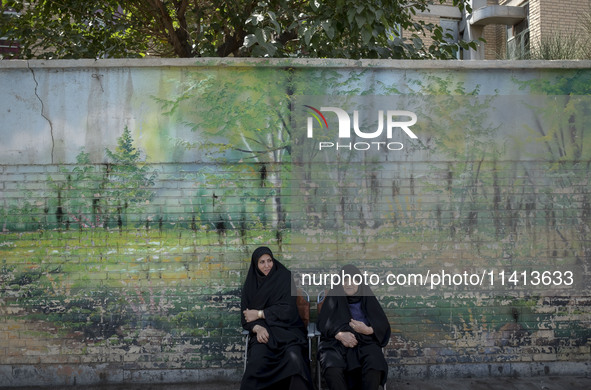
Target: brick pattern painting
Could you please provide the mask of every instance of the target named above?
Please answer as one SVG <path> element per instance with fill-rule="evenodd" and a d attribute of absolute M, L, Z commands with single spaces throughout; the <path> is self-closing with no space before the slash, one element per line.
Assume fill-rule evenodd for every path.
<path fill-rule="evenodd" d="M 385 350 L 392 377 L 520 375 L 578 372 L 589 362 L 591 231 L 589 101 L 591 74 L 587 69 L 509 69 L 499 70 L 375 67 L 254 62 L 214 66 L 210 64 L 144 67 L 101 65 L 0 67 L 2 111 L 0 173 L 0 384 L 13 385 L 198 380 L 241 377 L 243 344 L 240 326 L 240 292 L 254 247 L 267 244 L 301 281 L 302 275 L 329 273 L 350 261 L 381 279 L 374 288 L 391 322 L 393 336 Z M 381 149 L 359 134 L 375 129 L 378 105 L 416 114 L 415 140 L 396 127 L 391 138 L 381 138 Z M 344 107 L 354 124 L 353 110 L 369 109 L 372 113 L 357 119 L 367 125 L 348 140 L 336 139 L 337 117 L 330 105 Z M 425 277 L 425 283 L 401 287 L 412 275 Z M 324 284 L 305 286 L 314 301 Z M 320 149 L 320 142 L 341 142 L 341 149 Z M 314 119 L 308 105 L 324 115 L 326 122 Z M 383 283 L 388 275 L 400 276 L 394 284 Z M 306 137 L 309 116 L 315 136 Z"/>

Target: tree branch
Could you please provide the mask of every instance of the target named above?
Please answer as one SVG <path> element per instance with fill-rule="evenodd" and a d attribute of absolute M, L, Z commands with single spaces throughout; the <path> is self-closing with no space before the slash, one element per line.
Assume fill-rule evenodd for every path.
<path fill-rule="evenodd" d="M 176 55 L 183 58 L 191 57 L 191 51 L 187 52 L 187 41 L 183 42 L 183 38 L 178 36 L 179 30 L 174 29 L 174 24 L 163 2 L 159 0 L 148 0 L 148 2 L 153 8 L 155 18 L 159 23 L 163 31 L 166 35 L 168 42 L 172 45 Z"/>
<path fill-rule="evenodd" d="M 268 153 L 286 149 L 286 146 L 282 146 L 262 151 L 256 151 L 238 148 L 235 148 L 234 150 L 246 153 L 249 153 L 257 155 L 267 154 Z"/>

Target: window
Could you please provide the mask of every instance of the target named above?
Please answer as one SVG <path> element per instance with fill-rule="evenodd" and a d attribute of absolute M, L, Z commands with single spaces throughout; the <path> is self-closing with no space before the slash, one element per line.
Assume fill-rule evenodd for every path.
<path fill-rule="evenodd" d="M 459 40 L 459 24 L 457 20 L 452 19 L 448 19 L 440 18 L 440 24 L 443 30 L 444 37 L 444 41 L 448 43 L 457 43 Z M 457 59 L 461 59 L 459 51 L 455 51 L 455 55 Z"/>
<path fill-rule="evenodd" d="M 525 59 L 529 57 L 530 51 L 530 42 L 529 19 L 529 3 L 527 3 L 523 6 L 526 12 L 526 18 L 518 24 L 507 27 L 507 59 Z"/>

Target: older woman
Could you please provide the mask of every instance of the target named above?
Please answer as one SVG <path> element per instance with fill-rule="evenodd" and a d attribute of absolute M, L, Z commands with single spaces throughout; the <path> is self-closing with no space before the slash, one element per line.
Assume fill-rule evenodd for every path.
<path fill-rule="evenodd" d="M 246 367 L 241 384 L 241 390 L 266 389 L 279 389 L 283 390 L 294 389 L 313 389 L 309 364 L 306 355 L 306 330 L 296 307 L 295 285 L 290 271 L 274 258 L 271 250 L 266 247 L 259 247 L 252 253 L 251 264 L 243 287 L 241 304 L 242 316 L 242 326 L 251 333 Z"/>
<path fill-rule="evenodd" d="M 330 390 L 356 389 L 373 390 L 386 383 L 388 367 L 382 352 L 381 348 L 388 343 L 391 332 L 389 322 L 382 308 L 369 287 L 358 282 L 363 280 L 360 270 L 352 265 L 345 265 L 342 270 L 341 274 L 346 275 L 344 284 L 335 288 L 327 295 L 318 318 L 318 328 L 321 333 L 318 354 L 324 377 Z"/>

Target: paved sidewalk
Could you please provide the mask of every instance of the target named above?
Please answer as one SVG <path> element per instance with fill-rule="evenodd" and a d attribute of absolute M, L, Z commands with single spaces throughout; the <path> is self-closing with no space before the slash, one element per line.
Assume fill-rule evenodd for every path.
<path fill-rule="evenodd" d="M 517 378 L 467 378 L 422 380 L 388 381 L 387 390 L 512 390 L 591 390 L 591 378 L 568 376 L 563 377 L 551 376 L 543 377 Z M 231 382 L 211 382 L 209 383 L 187 384 L 137 384 L 90 386 L 56 387 L 0 387 L 0 389 L 20 390 L 128 390 L 239 390 L 239 383 Z"/>
<path fill-rule="evenodd" d="M 587 390 L 591 389 L 591 378 L 578 377 L 535 377 L 531 378 L 499 378 L 447 379 L 441 380 L 437 379 L 429 380 L 400 381 L 400 382 L 393 381 L 388 383 L 388 390 L 441 390 L 445 389 L 462 390 Z"/>

